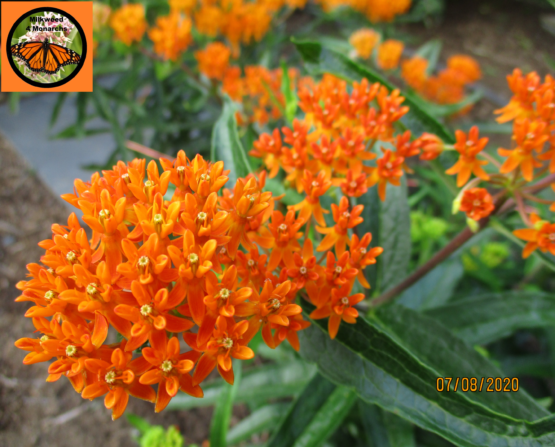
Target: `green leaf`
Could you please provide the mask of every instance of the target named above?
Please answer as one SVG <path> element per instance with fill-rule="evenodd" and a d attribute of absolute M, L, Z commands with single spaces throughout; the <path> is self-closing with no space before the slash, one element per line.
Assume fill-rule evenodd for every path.
<path fill-rule="evenodd" d="M 372 232 L 372 241 L 371 246 L 380 246 L 385 250 L 377 259 L 377 263 L 366 268 L 367 277 L 375 293 L 387 290 L 407 276 L 411 252 L 410 221 L 410 210 L 408 205 L 406 181 L 404 177 L 400 186 L 387 185 L 386 194 L 386 199 L 383 203 L 378 196 L 377 188 L 373 188 L 357 199 L 357 203 L 365 206 L 361 217 L 365 220 L 358 228 L 360 238 L 367 232 Z"/>
<path fill-rule="evenodd" d="M 410 287 L 404 291 L 402 295 L 396 300 L 397 303 L 416 310 L 430 309 L 445 304 L 451 297 L 457 285 L 458 281 L 462 278 L 464 271 L 461 261 L 458 257 L 451 257 L 439 265 Z"/>
<path fill-rule="evenodd" d="M 441 105 L 430 102 L 418 96 L 415 96 L 414 100 L 417 101 L 422 109 L 431 115 L 437 117 L 444 117 L 453 115 L 470 105 L 474 104 L 482 98 L 483 94 L 481 90 L 476 89 L 469 94 L 465 96 L 463 100 L 455 104 Z"/>
<path fill-rule="evenodd" d="M 233 386 L 228 386 L 224 388 L 216 404 L 211 423 L 210 434 L 210 447 L 226 447 L 226 438 L 233 407 L 234 400 L 241 381 L 242 364 L 241 360 L 233 361 L 234 378 L 234 382 Z"/>
<path fill-rule="evenodd" d="M 555 295 L 551 295 L 541 292 L 515 291 L 487 294 L 456 301 L 450 304 L 426 311 L 426 315 L 434 318 L 449 328 L 457 335 L 471 345 L 478 344 L 486 344 L 509 335 L 519 329 L 525 329 L 555 326 Z"/>
<path fill-rule="evenodd" d="M 291 123 L 295 117 L 297 110 L 297 104 L 298 102 L 296 94 L 294 90 L 294 86 L 291 86 L 290 78 L 288 72 L 288 68 L 286 62 L 282 60 L 281 68 L 282 66 L 282 78 L 281 89 L 285 99 L 285 117 L 288 122 Z"/>
<path fill-rule="evenodd" d="M 266 178 L 265 186 L 264 190 L 271 191 L 274 196 L 285 195 L 281 200 L 281 202 L 288 206 L 297 204 L 304 200 L 304 197 L 300 194 L 293 188 L 286 188 L 282 180 L 278 180 L 277 178 Z"/>
<path fill-rule="evenodd" d="M 13 92 L 9 93 L 9 107 L 10 113 L 15 115 L 18 114 L 19 110 L 19 106 L 21 93 L 19 92 Z"/>
<path fill-rule="evenodd" d="M 268 447 L 314 447 L 321 446 L 329 436 L 331 436 L 347 415 L 357 398 L 356 393 L 348 388 L 335 385 L 320 375 L 316 375 L 308 385 L 292 407 L 289 413 L 268 445 Z"/>
<path fill-rule="evenodd" d="M 367 78 L 371 82 L 379 82 L 391 90 L 395 89 L 395 86 L 371 69 L 352 60 L 346 55 L 322 46 L 319 42 L 311 41 L 300 41 L 293 38 L 292 40 L 304 60 L 308 72 L 314 76 L 329 73 L 349 81 L 359 81 L 363 78 Z M 410 107 L 410 112 L 402 118 L 403 124 L 417 135 L 426 131 L 436 134 L 446 142 L 451 144 L 455 142 L 453 134 L 433 116 L 422 108 L 422 100 L 412 92 L 402 92 L 405 99 L 404 103 Z"/>
<path fill-rule="evenodd" d="M 264 402 L 269 399 L 276 399 L 296 395 L 301 392 L 310 379 L 315 373 L 315 367 L 303 361 L 296 360 L 280 365 L 271 364 L 259 367 L 250 370 L 243 375 L 235 400 L 236 403 L 250 403 Z M 217 402 L 222 389 L 229 385 L 220 379 L 203 385 L 204 397 L 201 399 L 195 398 L 184 393 L 179 393 L 169 402 L 167 409 L 172 410 L 183 410 L 191 408 L 210 406 Z"/>
<path fill-rule="evenodd" d="M 376 404 L 427 430 L 433 431 L 459 446 L 514 446 L 538 446 L 555 444 L 555 420 L 525 392 L 510 393 L 462 392 L 438 392 L 436 386 L 438 377 L 503 377 L 502 373 L 485 358 L 433 319 L 401 306 L 392 305 L 378 309 L 370 319 L 358 318 L 357 323 L 352 325 L 342 322 L 336 340 L 330 340 L 326 320 L 318 320 L 306 330 L 301 332 L 301 356 L 317 363 L 321 374 L 338 384 L 353 388 L 364 401 Z M 315 308 L 303 301 L 303 307 L 307 313 Z"/>
<path fill-rule="evenodd" d="M 286 403 L 278 403 L 263 406 L 253 412 L 228 431 L 226 440 L 228 445 L 233 445 L 251 438 L 255 434 L 265 431 L 275 429 L 286 414 L 290 404 Z"/>
<path fill-rule="evenodd" d="M 173 71 L 174 69 L 174 64 L 170 61 L 160 61 L 156 60 L 155 62 L 154 60 L 154 68 L 155 74 L 158 80 L 161 81 L 165 80 Z"/>
<path fill-rule="evenodd" d="M 438 62 L 442 47 L 442 41 L 438 39 L 434 39 L 424 44 L 415 52 L 414 56 L 418 56 L 423 58 L 428 61 L 428 65 L 425 73 L 429 76 L 433 74 Z"/>
<path fill-rule="evenodd" d="M 225 169 L 230 171 L 229 176 L 229 184 L 232 189 L 238 178 L 243 177 L 252 172 L 249 160 L 239 138 L 235 116 L 235 108 L 230 98 L 226 95 L 224 99 L 222 114 L 215 124 L 212 135 L 212 139 L 211 158 L 213 162 L 218 161 L 223 161 Z"/>
<path fill-rule="evenodd" d="M 69 93 L 65 92 L 59 92 L 57 95 L 56 102 L 53 109 L 50 121 L 50 127 L 54 126 L 57 120 L 62 107 Z"/>
<path fill-rule="evenodd" d="M 414 430 L 412 424 L 393 414 L 383 410 L 378 407 L 359 400 L 359 408 L 362 424 L 365 431 L 366 438 L 370 447 L 416 447 L 416 443 L 414 437 Z"/>
<path fill-rule="evenodd" d="M 133 425 L 136 428 L 143 434 L 147 431 L 152 427 L 146 420 L 136 415 L 132 414 L 125 415 L 132 426 Z"/>

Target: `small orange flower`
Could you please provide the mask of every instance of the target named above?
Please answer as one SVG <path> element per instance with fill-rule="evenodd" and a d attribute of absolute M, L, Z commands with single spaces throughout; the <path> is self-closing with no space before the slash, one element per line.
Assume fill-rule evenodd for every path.
<path fill-rule="evenodd" d="M 192 24 L 190 19 L 175 11 L 164 17 L 157 17 L 156 26 L 150 29 L 148 34 L 154 45 L 154 51 L 166 60 L 176 61 L 180 55 L 192 42 L 191 30 Z"/>
<path fill-rule="evenodd" d="M 302 252 L 302 256 L 295 252 L 294 257 L 295 267 L 286 269 L 289 277 L 294 279 L 293 283 L 298 290 L 302 289 L 307 281 L 314 281 L 318 280 L 319 276 L 315 269 L 316 265 L 316 258 L 313 251 L 313 245 L 311 239 L 307 237 L 304 242 Z"/>
<path fill-rule="evenodd" d="M 428 133 L 423 133 L 418 139 L 418 144 L 421 148 L 422 152 L 419 159 L 431 161 L 435 159 L 443 152 L 444 148 L 444 143 L 440 138 L 435 135 Z"/>
<path fill-rule="evenodd" d="M 110 21 L 110 25 L 114 31 L 118 39 L 128 46 L 135 42 L 140 42 L 147 28 L 147 23 L 145 19 L 145 12 L 143 4 L 126 4 L 112 14 Z"/>
<path fill-rule="evenodd" d="M 513 234 L 519 238 L 527 242 L 523 250 L 523 258 L 528 258 L 538 247 L 543 253 L 548 251 L 553 255 L 555 255 L 555 225 L 540 219 L 540 217 L 533 212 L 530 216 L 533 228 L 527 229 L 520 229 L 513 231 Z"/>
<path fill-rule="evenodd" d="M 404 44 L 400 41 L 391 39 L 388 39 L 381 44 L 378 48 L 378 56 L 377 60 L 378 66 L 384 70 L 391 70 L 397 68 L 404 48 Z"/>
<path fill-rule="evenodd" d="M 460 210 L 466 213 L 469 218 L 477 221 L 490 215 L 490 214 L 495 208 L 492 197 L 488 191 L 484 188 L 472 188 L 464 191 L 461 201 Z"/>
<path fill-rule="evenodd" d="M 478 62 L 473 58 L 467 55 L 454 55 L 449 57 L 447 61 L 447 67 L 459 73 L 462 77 L 465 84 L 474 82 L 481 79 L 482 75 L 480 67 Z"/>
<path fill-rule="evenodd" d="M 204 50 L 195 52 L 195 57 L 197 60 L 199 67 L 199 71 L 209 78 L 212 79 L 222 80 L 229 64 L 229 60 L 231 52 L 227 46 L 219 42 L 213 42 L 206 46 Z"/>
<path fill-rule="evenodd" d="M 172 397 L 176 395 L 179 389 L 188 394 L 198 398 L 203 397 L 203 392 L 200 386 L 192 384 L 192 377 L 188 374 L 193 368 L 195 363 L 201 355 L 198 352 L 192 351 L 180 354 L 180 349 L 178 337 L 170 337 L 169 342 L 165 331 L 159 331 L 152 334 L 150 338 L 150 347 L 143 348 L 142 353 L 143 357 L 150 365 L 150 369 L 139 377 L 139 383 L 146 385 L 158 384 L 158 389 L 156 397 L 155 412 L 160 412 L 166 408 Z"/>
<path fill-rule="evenodd" d="M 331 208 L 333 217 L 335 224 L 333 227 L 327 228 L 316 226 L 316 230 L 321 233 L 326 235 L 320 243 L 317 249 L 320 252 L 329 250 L 334 246 L 338 256 L 340 256 L 345 252 L 346 246 L 349 241 L 347 233 L 348 229 L 353 228 L 364 221 L 360 216 L 364 208 L 362 205 L 357 205 L 350 210 L 349 201 L 346 197 L 342 197 L 339 206 L 332 203 Z"/>
<path fill-rule="evenodd" d="M 465 132 L 458 130 L 455 133 L 457 142 L 454 146 L 460 155 L 459 159 L 456 164 L 446 171 L 446 174 L 453 175 L 458 173 L 457 180 L 457 186 L 460 187 L 466 183 L 472 173 L 483 180 L 489 180 L 488 174 L 483 170 L 481 166 L 486 165 L 488 161 L 482 160 L 477 160 L 476 157 L 485 147 L 490 139 L 486 138 L 479 138 L 479 131 L 477 126 L 473 126 L 467 135 Z"/>
<path fill-rule="evenodd" d="M 404 157 L 397 157 L 395 153 L 390 150 L 385 150 L 384 155 L 381 159 L 377 160 L 377 167 L 373 168 L 372 169 L 369 181 L 369 186 L 371 187 L 378 183 L 378 193 L 381 200 L 385 202 L 386 196 L 386 188 L 388 183 L 396 186 L 400 186 L 400 179 L 403 174 L 402 166 L 404 162 Z"/>
<path fill-rule="evenodd" d="M 327 191 L 333 182 L 327 179 L 324 171 L 322 171 L 315 177 L 309 170 L 304 170 L 303 178 L 301 181 L 302 186 L 306 195 L 305 199 L 301 202 L 295 205 L 289 207 L 289 209 L 297 211 L 300 210 L 299 217 L 303 222 L 308 222 L 312 215 L 318 224 L 325 226 L 324 214 L 328 214 L 330 212 L 323 209 L 320 202 L 320 199 Z"/>
<path fill-rule="evenodd" d="M 349 265 L 358 270 L 357 278 L 362 286 L 365 288 L 370 288 L 370 285 L 364 276 L 363 269 L 370 265 L 376 264 L 376 257 L 383 253 L 383 247 L 374 247 L 369 249 L 368 247 L 372 240 L 372 233 L 366 233 L 360 240 L 356 234 L 353 234 L 350 246 L 350 252 Z"/>
<path fill-rule="evenodd" d="M 331 301 L 324 307 L 316 309 L 310 314 L 310 318 L 319 319 L 329 317 L 328 324 L 328 331 L 332 340 L 336 337 L 341 321 L 351 324 L 356 324 L 356 319 L 359 315 L 358 311 L 353 306 L 355 305 L 364 299 L 364 294 L 361 293 L 349 296 L 348 295 L 349 292 L 347 287 L 343 287 L 341 288 L 334 288 L 331 292 Z"/>
<path fill-rule="evenodd" d="M 364 59 L 368 59 L 371 55 L 374 49 L 378 43 L 380 39 L 380 34 L 372 29 L 368 28 L 362 28 L 352 33 L 349 39 L 349 43 L 354 47 L 358 56 Z"/>
<path fill-rule="evenodd" d="M 401 65 L 401 74 L 407 85 L 418 91 L 422 89 L 426 81 L 427 77 L 426 71 L 428 66 L 428 61 L 422 57 L 416 56 L 412 58 L 404 61 L 403 61 Z"/>

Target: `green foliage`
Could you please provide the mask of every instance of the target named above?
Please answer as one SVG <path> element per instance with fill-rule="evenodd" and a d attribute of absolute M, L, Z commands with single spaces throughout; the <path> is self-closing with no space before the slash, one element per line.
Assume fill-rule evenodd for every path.
<path fill-rule="evenodd" d="M 241 361 L 234 361 L 233 364 L 234 378 L 234 382 L 233 386 L 224 387 L 215 406 L 214 413 L 211 423 L 210 436 L 210 447 L 226 447 L 226 439 L 234 401 L 241 381 L 242 365 Z"/>
<path fill-rule="evenodd" d="M 171 426 L 166 430 L 161 425 L 151 425 L 145 420 L 135 415 L 128 415 L 127 418 L 132 425 L 139 430 L 140 434 L 138 441 L 140 447 L 184 447 L 185 443 L 184 439 L 175 426 Z"/>

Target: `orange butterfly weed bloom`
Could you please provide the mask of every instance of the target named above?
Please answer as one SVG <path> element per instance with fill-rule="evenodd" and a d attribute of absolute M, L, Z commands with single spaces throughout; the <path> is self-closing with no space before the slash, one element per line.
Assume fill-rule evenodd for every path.
<path fill-rule="evenodd" d="M 332 203 L 331 208 L 333 219 L 335 223 L 334 227 L 327 228 L 316 226 L 317 231 L 326 235 L 318 246 L 317 251 L 326 251 L 334 246 L 339 257 L 345 252 L 346 246 L 350 242 L 348 237 L 347 230 L 359 225 L 364 220 L 360 216 L 364 207 L 361 205 L 357 205 L 350 209 L 349 201 L 346 197 L 342 197 L 338 206 Z"/>
<path fill-rule="evenodd" d="M 191 32 L 192 24 L 190 19 L 181 15 L 181 14 L 175 11 L 164 17 L 157 17 L 156 26 L 149 30 L 148 35 L 154 44 L 154 51 L 160 56 L 166 60 L 176 61 L 181 53 L 185 51 L 192 41 L 192 37 Z"/>
<path fill-rule="evenodd" d="M 426 71 L 428 66 L 428 61 L 421 57 L 415 56 L 410 59 L 406 60 L 401 63 L 401 75 L 407 84 L 414 89 L 418 91 L 422 90 L 427 79 Z"/>
<path fill-rule="evenodd" d="M 528 229 L 520 229 L 513 231 L 513 234 L 519 238 L 527 242 L 522 253 L 523 258 L 527 258 L 537 249 L 543 252 L 549 251 L 551 254 L 555 255 L 555 225 L 543 220 L 536 214 L 532 213 L 530 217 L 533 227 Z"/>
<path fill-rule="evenodd" d="M 488 174 L 483 170 L 481 166 L 486 165 L 488 161 L 475 159 L 476 157 L 485 147 L 490 139 L 486 138 L 479 138 L 479 131 L 477 126 L 473 126 L 467 135 L 464 131 L 457 130 L 455 133 L 457 141 L 454 147 L 460 155 L 459 159 L 456 164 L 445 172 L 450 175 L 458 174 L 457 179 L 457 186 L 460 187 L 466 183 L 472 174 L 484 180 L 489 180 Z"/>
<path fill-rule="evenodd" d="M 390 22 L 398 15 L 406 13 L 411 6 L 413 0 L 367 0 L 359 3 L 355 3 L 355 8 L 366 14 L 366 15 L 371 22 Z"/>
<path fill-rule="evenodd" d="M 515 140 L 517 147 L 511 150 L 502 148 L 498 148 L 498 153 L 502 156 L 507 158 L 500 169 L 501 174 L 511 172 L 519 166 L 523 176 L 528 181 L 533 181 L 534 169 L 543 165 L 535 159 L 534 152 L 538 153 L 542 151 L 544 145 L 549 138 L 549 134 L 546 131 L 546 123 L 541 121 L 532 121 L 524 118 L 515 120 L 513 127 L 513 139 Z"/>
<path fill-rule="evenodd" d="M 533 105 L 536 93 L 540 88 L 541 84 L 541 80 L 539 76 L 535 71 L 523 76 L 521 69 L 515 68 L 512 74 L 507 76 L 508 86 L 514 94 L 508 105 L 500 109 L 494 111 L 494 113 L 502 115 L 497 118 L 498 122 L 502 123 L 514 120 L 516 118 L 528 118 L 533 112 Z"/>
<path fill-rule="evenodd" d="M 421 152 L 420 159 L 429 161 L 437 158 L 444 150 L 444 143 L 440 138 L 433 134 L 427 133 L 423 133 L 418 139 L 418 144 L 421 148 Z"/>
<path fill-rule="evenodd" d="M 388 39 L 383 42 L 378 48 L 378 52 L 377 61 L 379 67 L 384 70 L 392 70 L 397 68 L 404 48 L 404 44 L 400 41 L 392 39 Z"/>
<path fill-rule="evenodd" d="M 372 265 L 376 263 L 376 257 L 383 253 L 383 247 L 378 247 L 368 248 L 372 240 L 372 236 L 371 233 L 366 233 L 361 239 L 355 234 L 353 234 L 350 245 L 350 250 L 349 265 L 353 268 L 358 270 L 357 278 L 362 286 L 369 289 L 370 285 L 364 276 L 363 270 L 369 265 Z"/>
<path fill-rule="evenodd" d="M 194 0 L 169 0 L 169 4 L 171 12 L 172 11 L 181 11 L 188 14 L 189 13 L 194 9 L 198 1 Z"/>
<path fill-rule="evenodd" d="M 126 4 L 114 12 L 110 20 L 110 25 L 116 34 L 116 38 L 128 46 L 135 42 L 140 42 L 147 28 L 147 23 L 145 19 L 145 12 L 143 4 Z"/>
<path fill-rule="evenodd" d="M 194 17 L 195 25 L 199 33 L 211 37 L 216 37 L 220 32 L 226 17 L 224 11 L 216 5 L 207 4 L 203 4 L 195 13 Z"/>
<path fill-rule="evenodd" d="M 386 196 L 386 188 L 388 183 L 396 186 L 400 186 L 400 178 L 402 177 L 403 173 L 402 167 L 405 161 L 404 157 L 400 157 L 390 150 L 385 150 L 382 158 L 377 161 L 377 167 L 373 168 L 369 179 L 369 186 L 378 185 L 378 193 L 381 200 L 385 202 Z"/>
<path fill-rule="evenodd" d="M 212 79 L 222 80 L 224 76 L 225 72 L 229 65 L 229 60 L 231 52 L 227 46 L 219 42 L 216 42 L 208 44 L 204 50 L 195 52 L 195 57 L 198 63 L 199 71 L 209 78 Z"/>
<path fill-rule="evenodd" d="M 193 385 L 190 373 L 201 354 L 193 350 L 185 353 L 181 353 L 178 338 L 174 337 L 168 338 L 165 331 L 159 331 L 152 334 L 150 338 L 150 347 L 146 347 L 142 349 L 142 354 L 145 360 L 151 365 L 149 370 L 140 376 L 139 383 L 146 385 L 158 384 L 158 389 L 155 404 L 155 412 L 160 412 L 165 409 L 170 401 L 177 393 L 180 390 L 194 397 L 203 398 L 203 392 L 199 385 Z"/>
<path fill-rule="evenodd" d="M 374 49 L 378 43 L 380 39 L 380 34 L 374 30 L 370 28 L 362 28 L 352 33 L 349 39 L 349 43 L 354 47 L 358 56 L 364 59 L 368 59 L 371 55 Z"/>
<path fill-rule="evenodd" d="M 83 398 L 91 400 L 107 394 L 104 401 L 106 408 L 112 409 L 112 420 L 118 419 L 124 412 L 129 399 L 129 395 L 151 402 L 155 402 L 156 394 L 151 387 L 140 383 L 138 377 L 149 369 L 150 365 L 142 356 L 132 360 L 132 353 L 126 352 L 120 348 L 116 348 L 112 353 L 109 361 L 98 359 L 85 359 L 85 367 L 98 381 L 86 386 L 82 393 Z M 121 347 L 126 345 L 123 341 Z"/>
<path fill-rule="evenodd" d="M 466 213 L 469 218 L 477 221 L 490 215 L 495 208 L 492 197 L 488 191 L 484 188 L 470 188 L 472 189 L 465 190 L 461 199 L 460 210 Z"/>
<path fill-rule="evenodd" d="M 459 73 L 463 79 L 462 79 L 464 84 L 471 83 L 476 81 L 482 78 L 482 74 L 479 63 L 473 58 L 467 55 L 454 55 L 448 58 L 447 63 L 447 67 L 455 72 Z"/>
<path fill-rule="evenodd" d="M 315 176 L 309 171 L 304 169 L 304 175 L 301 183 L 306 196 L 304 200 L 298 204 L 289 207 L 291 210 L 300 211 L 299 218 L 306 223 L 313 215 L 318 224 L 325 226 L 324 214 L 328 214 L 330 212 L 323 209 L 320 202 L 320 198 L 326 193 L 332 184 L 327 178 L 324 171 L 320 171 L 319 175 Z"/>

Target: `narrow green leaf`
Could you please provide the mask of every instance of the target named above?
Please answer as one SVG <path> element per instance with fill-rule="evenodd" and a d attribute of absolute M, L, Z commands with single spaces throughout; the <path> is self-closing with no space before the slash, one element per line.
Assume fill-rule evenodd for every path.
<path fill-rule="evenodd" d="M 58 92 L 57 95 L 56 102 L 53 109 L 50 122 L 50 127 L 54 126 L 57 120 L 62 107 L 69 93 L 65 92 Z"/>
<path fill-rule="evenodd" d="M 445 304 L 451 297 L 457 285 L 458 281 L 462 278 L 464 271 L 461 261 L 458 257 L 451 257 L 439 265 L 413 285 L 406 290 L 396 301 L 397 303 L 416 310 L 430 309 Z"/>
<path fill-rule="evenodd" d="M 412 424 L 393 414 L 383 410 L 378 407 L 359 400 L 359 408 L 362 424 L 365 432 L 369 447 L 416 447 L 416 442 L 414 438 L 414 430 Z"/>
<path fill-rule="evenodd" d="M 283 181 L 279 180 L 276 178 L 266 178 L 265 186 L 264 190 L 271 191 L 274 196 L 285 195 L 280 201 L 286 205 L 294 205 L 299 203 L 305 198 L 300 194 L 293 188 L 286 188 Z"/>
<path fill-rule="evenodd" d="M 19 92 L 12 92 L 10 93 L 9 94 L 9 107 L 10 113 L 16 115 L 19 111 L 19 106 L 21 93 Z"/>
<path fill-rule="evenodd" d="M 508 292 L 487 294 L 456 301 L 452 303 L 426 311 L 426 315 L 434 318 L 450 329 L 469 344 L 486 344 L 509 335 L 519 329 L 526 329 L 555 326 L 555 296 L 541 292 L 521 291 L 506 291 Z"/>
<path fill-rule="evenodd" d="M 355 392 L 345 387 L 335 385 L 320 375 L 316 375 L 312 381 L 308 384 L 293 406 L 271 441 L 269 442 L 268 447 L 314 447 L 321 446 L 329 436 L 331 436 L 346 416 L 357 399 Z"/>
<path fill-rule="evenodd" d="M 416 96 L 415 99 L 419 104 L 422 109 L 431 115 L 437 117 L 444 117 L 453 115 L 470 105 L 474 104 L 483 97 L 482 91 L 477 89 L 464 97 L 464 99 L 459 102 L 453 104 L 441 105 L 430 102 L 420 97 Z"/>
<path fill-rule="evenodd" d="M 426 71 L 426 73 L 428 76 L 432 74 L 436 68 L 439 58 L 443 44 L 441 40 L 437 39 L 434 39 L 428 42 L 427 42 L 417 49 L 414 56 L 418 56 L 423 58 L 428 61 L 428 65 Z"/>
<path fill-rule="evenodd" d="M 232 412 L 235 397 L 241 381 L 242 364 L 241 360 L 233 361 L 234 379 L 234 385 L 225 387 L 216 404 L 212 418 L 210 432 L 210 447 L 227 447 L 226 439 Z"/>
<path fill-rule="evenodd" d="M 297 106 L 298 100 L 294 88 L 291 84 L 287 65 L 285 61 L 282 61 L 281 68 L 282 66 L 282 78 L 281 89 L 285 99 L 285 117 L 288 122 L 291 123 L 295 117 L 297 110 Z"/>
<path fill-rule="evenodd" d="M 226 95 L 224 99 L 222 114 L 215 124 L 212 135 L 212 139 L 211 158 L 213 162 L 218 161 L 223 161 L 226 169 L 230 169 L 229 178 L 229 182 L 230 188 L 234 186 L 238 178 L 243 177 L 252 172 L 249 160 L 239 138 L 235 116 L 235 108 L 230 98 Z"/>
<path fill-rule="evenodd" d="M 437 392 L 437 379 L 443 377 L 503 377 L 502 373 L 486 359 L 436 321 L 409 309 L 394 305 L 378 309 L 369 321 L 359 316 L 356 324 L 341 324 L 336 340 L 330 340 L 326 320 L 318 320 L 309 328 L 301 333 L 301 355 L 318 364 L 320 372 L 335 383 L 355 389 L 361 399 L 373 403 L 427 430 L 433 431 L 459 446 L 473 446 L 495 447 L 499 446 L 526 447 L 555 444 L 555 420 L 522 389 L 517 393 L 498 393 L 450 391 Z M 303 301 L 304 311 L 309 312 L 315 307 Z"/>
<path fill-rule="evenodd" d="M 363 78 L 367 78 L 371 82 L 379 82 L 391 90 L 395 89 L 395 86 L 371 69 L 352 60 L 346 55 L 322 46 L 319 42 L 311 41 L 300 41 L 293 38 L 292 40 L 304 60 L 306 68 L 311 75 L 316 76 L 325 73 L 329 73 L 349 81 L 359 81 Z M 401 120 L 407 127 L 417 134 L 427 131 L 435 134 L 448 143 L 455 143 L 454 135 L 433 116 L 422 108 L 422 100 L 416 95 L 410 92 L 402 92 L 405 99 L 404 103 L 410 107 L 410 112 Z"/>
<path fill-rule="evenodd" d="M 383 203 L 378 196 L 377 188 L 372 188 L 367 193 L 357 199 L 357 203 L 365 206 L 364 210 L 361 216 L 365 221 L 358 227 L 360 238 L 367 232 L 372 232 L 372 246 L 380 246 L 385 250 L 377 259 L 377 263 L 366 269 L 367 278 L 375 292 L 384 291 L 392 287 L 407 276 L 411 251 L 410 220 L 406 182 L 404 177 L 400 186 L 388 185 L 386 191 L 386 199 Z"/>
<path fill-rule="evenodd" d="M 290 407 L 290 403 L 278 403 L 264 406 L 256 410 L 248 416 L 240 421 L 238 424 L 231 428 L 227 434 L 227 444 L 230 446 L 249 439 L 255 434 L 274 429 L 278 426 L 282 419 L 287 413 L 288 408 Z"/>
<path fill-rule="evenodd" d="M 315 373 L 315 367 L 303 361 L 297 360 L 278 365 L 272 364 L 255 368 L 244 373 L 235 398 L 235 403 L 255 403 L 264 402 L 269 399 L 276 399 L 296 395 L 302 391 L 305 386 Z M 201 399 L 195 398 L 184 393 L 179 393 L 169 402 L 167 409 L 172 410 L 183 410 L 191 408 L 210 406 L 216 403 L 223 388 L 229 385 L 220 379 L 202 386 L 205 396 Z"/>

